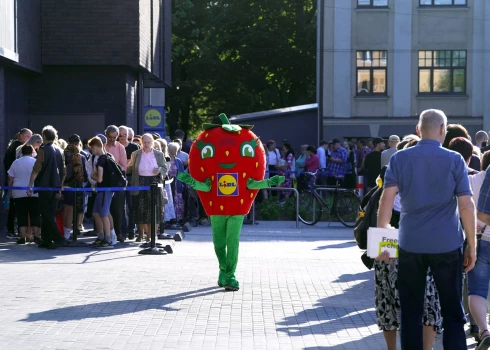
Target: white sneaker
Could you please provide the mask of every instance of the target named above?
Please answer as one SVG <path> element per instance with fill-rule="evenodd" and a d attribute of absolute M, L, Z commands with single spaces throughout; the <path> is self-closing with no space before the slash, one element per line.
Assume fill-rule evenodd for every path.
<path fill-rule="evenodd" d="M 110 242 L 113 246 L 117 244 L 118 243 L 117 236 L 117 235 L 113 233 L 112 235 L 111 233 L 111 242 Z"/>
<path fill-rule="evenodd" d="M 69 230 L 71 229 L 66 229 L 65 227 L 64 232 L 64 236 L 66 240 L 69 240 L 71 238 L 73 231 Z"/>

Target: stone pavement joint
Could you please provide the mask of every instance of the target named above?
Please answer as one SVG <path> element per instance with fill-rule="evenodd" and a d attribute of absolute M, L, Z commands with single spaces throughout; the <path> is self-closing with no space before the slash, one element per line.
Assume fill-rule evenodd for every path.
<path fill-rule="evenodd" d="M 373 272 L 366 269 L 360 260 L 361 253 L 353 241 L 352 230 L 335 225 L 318 224 L 313 227 L 302 226 L 296 230 L 294 222 L 262 222 L 255 226 L 245 225 L 242 232 L 237 277 L 241 284 L 239 292 L 226 292 L 217 286 L 218 268 L 213 248 L 210 227 L 198 227 L 187 233 L 184 241 L 176 244 L 174 254 L 163 256 L 138 255 L 139 247 L 134 243 L 117 245 L 115 249 L 103 251 L 69 248 L 50 250 L 39 249 L 33 245 L 19 246 L 10 241 L 0 240 L 0 296 L 2 300 L 0 349 L 274 349 L 385 349 L 384 339 L 376 324 L 374 308 Z M 442 349 L 439 338 L 435 349 Z"/>

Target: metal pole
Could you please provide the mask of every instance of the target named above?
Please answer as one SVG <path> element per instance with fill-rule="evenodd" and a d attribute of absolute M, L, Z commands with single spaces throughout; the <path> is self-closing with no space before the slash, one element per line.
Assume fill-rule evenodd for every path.
<path fill-rule="evenodd" d="M 252 225 L 255 225 L 255 200 L 252 205 Z"/>
<path fill-rule="evenodd" d="M 363 198 L 364 194 L 364 176 L 358 175 L 360 176 L 356 176 L 356 189 L 358 190 L 358 194 L 361 199 Z"/>
<path fill-rule="evenodd" d="M 296 228 L 299 228 L 299 194 L 298 190 L 293 188 L 294 191 L 296 195 Z"/>
<path fill-rule="evenodd" d="M 156 183 L 152 183 L 150 187 L 151 201 L 150 199 L 151 211 L 151 244 L 150 246 L 153 250 L 156 246 L 156 208 L 156 197 L 158 189 L 158 184 Z"/>
<path fill-rule="evenodd" d="M 73 228 L 72 241 L 75 243 L 77 240 L 78 232 L 79 234 L 78 228 L 78 224 L 77 205 L 77 198 L 78 192 L 74 192 L 73 214 L 73 218 L 72 222 Z"/>

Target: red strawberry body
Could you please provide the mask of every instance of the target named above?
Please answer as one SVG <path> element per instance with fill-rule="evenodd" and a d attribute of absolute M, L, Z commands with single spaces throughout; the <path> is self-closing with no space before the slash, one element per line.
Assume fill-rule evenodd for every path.
<path fill-rule="evenodd" d="M 244 128 L 238 131 L 230 131 L 219 126 L 203 131 L 197 138 L 192 145 L 189 156 L 189 174 L 196 180 L 202 182 L 209 178 L 211 182 L 211 190 L 207 192 L 197 191 L 207 215 L 247 215 L 259 190 L 247 190 L 247 180 L 252 179 L 258 181 L 263 180 L 265 172 L 265 152 L 262 144 L 256 135 L 248 129 Z"/>

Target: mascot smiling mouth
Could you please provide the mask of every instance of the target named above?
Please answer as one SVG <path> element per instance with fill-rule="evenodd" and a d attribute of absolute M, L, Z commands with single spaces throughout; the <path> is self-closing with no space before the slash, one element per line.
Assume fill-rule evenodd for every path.
<path fill-rule="evenodd" d="M 230 169 L 234 167 L 238 163 L 234 162 L 236 163 L 219 163 L 218 165 L 222 168 L 226 169 Z"/>

